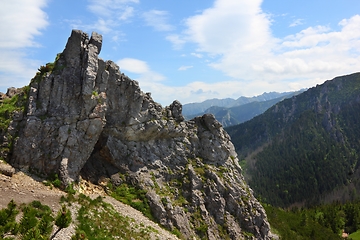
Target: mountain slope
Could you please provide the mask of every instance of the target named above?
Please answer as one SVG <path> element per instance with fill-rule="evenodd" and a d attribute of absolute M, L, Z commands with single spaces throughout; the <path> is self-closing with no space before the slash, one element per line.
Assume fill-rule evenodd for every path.
<path fill-rule="evenodd" d="M 348 186 L 350 182 L 356 180 L 355 173 L 358 168 L 359 153 L 360 147 L 359 143 L 360 129 L 359 125 L 360 113 L 360 73 L 339 77 L 310 89 L 301 94 L 285 100 L 268 109 L 265 113 L 249 121 L 239 125 L 227 128 L 229 134 L 241 159 L 246 160 L 249 183 L 256 193 L 265 200 L 276 205 L 285 206 L 297 202 L 317 202 L 321 197 L 337 189 Z M 337 198 L 349 198 L 349 194 Z M 355 190 L 358 185 L 354 185 Z"/>

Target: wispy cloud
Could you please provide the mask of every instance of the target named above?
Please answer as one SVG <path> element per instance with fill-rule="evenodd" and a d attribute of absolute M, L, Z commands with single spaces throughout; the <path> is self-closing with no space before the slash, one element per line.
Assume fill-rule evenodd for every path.
<path fill-rule="evenodd" d="M 202 54 L 198 53 L 191 53 L 191 56 L 193 56 L 198 58 L 202 58 L 204 56 Z"/>
<path fill-rule="evenodd" d="M 304 19 L 296 19 L 288 26 L 291 27 L 295 27 L 301 25 L 305 24 L 304 23 Z"/>
<path fill-rule="evenodd" d="M 139 0 L 100 0 L 102 1 L 94 0 L 89 0 L 90 3 L 87 8 L 96 15 L 103 18 L 110 19 L 126 20 L 134 15 L 133 14 L 134 8 L 130 5 L 139 3 Z"/>
<path fill-rule="evenodd" d="M 38 62 L 29 58 L 25 53 L 25 48 L 40 46 L 35 37 L 41 35 L 41 31 L 49 25 L 46 13 L 42 10 L 48 2 L 44 0 L 28 0 L 30 1 L 15 0 L 2 2 L 0 10 L 0 18 L 1 22 L 0 27 L 0 31 L 3 37 L 0 40 L 0 87 L 5 88 L 10 87 L 14 82 L 15 79 L 18 86 L 27 85 L 34 74 L 34 70 L 38 66 Z"/>
<path fill-rule="evenodd" d="M 150 69 L 150 68 L 146 62 L 138 59 L 130 58 L 126 58 L 119 60 L 116 62 L 119 66 L 121 71 L 127 74 L 129 72 L 137 75 L 135 79 L 142 82 L 140 83 L 142 84 L 151 83 L 161 81 L 165 79 L 163 75 L 156 72 Z"/>
<path fill-rule="evenodd" d="M 90 32 L 95 30 L 96 31 L 100 33 L 105 34 L 112 32 L 113 32 L 114 27 L 118 25 L 119 24 L 115 21 L 111 19 L 107 19 L 99 18 L 94 22 L 90 23 L 84 23 L 81 21 L 77 20 L 73 20 L 69 21 L 70 24 L 73 29 L 81 29 L 84 31 Z"/>
<path fill-rule="evenodd" d="M 187 70 L 191 68 L 193 68 L 193 66 L 182 66 L 178 68 L 179 71 L 183 71 Z"/>
<path fill-rule="evenodd" d="M 170 31 L 174 29 L 174 28 L 175 27 L 168 23 L 168 17 L 169 13 L 165 11 L 155 10 L 149 10 L 151 11 L 144 12 L 143 15 L 142 15 L 147 25 L 152 27 L 157 31 Z"/>
<path fill-rule="evenodd" d="M 125 38 L 125 34 L 118 29 L 120 25 L 131 21 L 134 16 L 135 12 L 134 6 L 139 3 L 139 0 L 103 0 L 99 1 L 95 0 L 88 0 L 89 4 L 87 5 L 87 9 L 95 15 L 96 20 L 92 22 L 87 22 L 85 23 L 78 19 L 74 19 L 69 21 L 72 28 L 76 28 L 84 30 L 89 32 L 94 31 L 98 32 L 102 34 L 107 34 L 111 33 L 111 37 L 113 41 L 119 41 Z"/>
<path fill-rule="evenodd" d="M 166 40 L 170 41 L 172 44 L 174 49 L 178 50 L 181 49 L 186 42 L 185 38 L 184 40 L 180 35 L 175 34 L 171 34 L 171 35 L 166 36 Z"/>

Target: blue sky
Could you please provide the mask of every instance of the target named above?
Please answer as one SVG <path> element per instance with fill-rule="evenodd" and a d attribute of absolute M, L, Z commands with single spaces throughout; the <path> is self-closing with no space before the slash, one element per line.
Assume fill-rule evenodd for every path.
<path fill-rule="evenodd" d="M 313 0 L 291 1 L 269 0 L 198 0 L 194 1 L 144 0 L 25 0 L 2 0 L 0 11 L 0 91 L 4 93 L 9 86 L 21 87 L 28 84 L 40 65 L 53 61 L 57 53 L 62 52 L 72 29 L 80 29 L 90 34 L 95 31 L 103 35 L 103 45 L 100 57 L 117 63 L 123 73 L 138 81 L 143 91 L 152 93 L 153 99 L 165 106 L 176 99 L 183 103 L 198 102 L 213 98 L 237 98 L 241 96 L 253 96 L 272 91 L 285 92 L 311 87 L 340 75 L 358 72 L 360 67 L 360 0 L 335 0 L 327 1 Z"/>

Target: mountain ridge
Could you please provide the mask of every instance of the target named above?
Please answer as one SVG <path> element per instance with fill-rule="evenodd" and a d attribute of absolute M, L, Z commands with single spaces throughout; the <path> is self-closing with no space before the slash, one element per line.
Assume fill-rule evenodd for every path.
<path fill-rule="evenodd" d="M 358 137 L 360 133 L 356 123 L 359 116 L 358 111 L 360 104 L 360 73 L 337 77 L 322 84 L 312 88 L 303 93 L 278 103 L 262 114 L 247 122 L 226 129 L 231 137 L 240 159 L 244 159 L 248 167 L 247 175 L 252 179 L 248 181 L 258 195 L 275 205 L 285 206 L 298 202 L 318 203 L 319 199 L 341 187 L 348 186 L 349 182 L 357 180 L 354 173 L 358 167 Z M 336 200 L 351 199 L 351 194 L 345 192 L 343 196 L 338 196 Z M 353 185 L 350 190 L 355 192 L 360 188 L 358 184 Z"/>
<path fill-rule="evenodd" d="M 261 114 L 276 103 L 293 96 L 299 94 L 305 90 L 298 90 L 300 91 L 284 93 L 280 93 L 282 96 L 268 100 L 261 100 L 261 97 L 256 100 L 251 99 L 251 102 L 238 105 L 231 107 L 225 107 L 213 106 L 205 110 L 204 112 L 190 116 L 184 115 L 185 119 L 191 119 L 191 118 L 205 114 L 213 114 L 218 121 L 225 127 L 229 127 L 230 126 L 239 124 L 249 120 L 258 115 Z M 279 93 L 273 92 L 272 97 Z"/>
<path fill-rule="evenodd" d="M 219 107 L 224 107 L 229 108 L 243 105 L 249 103 L 258 101 L 260 101 L 258 102 L 271 100 L 275 98 L 279 98 L 294 93 L 292 92 L 281 92 L 283 93 L 275 92 L 264 92 L 263 94 L 256 96 L 250 97 L 240 96 L 239 98 L 235 99 L 231 98 L 219 99 L 215 98 L 213 99 L 209 99 L 202 102 L 192 103 L 188 103 L 183 105 L 183 115 L 187 116 L 194 115 L 199 115 L 207 110 L 208 108 L 216 106 Z"/>

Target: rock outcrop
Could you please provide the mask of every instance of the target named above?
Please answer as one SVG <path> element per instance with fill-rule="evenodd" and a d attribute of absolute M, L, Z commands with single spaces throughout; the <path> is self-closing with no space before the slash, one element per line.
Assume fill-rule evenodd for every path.
<path fill-rule="evenodd" d="M 186 238 L 197 236 L 212 239 L 223 239 L 227 237 L 234 239 L 268 239 L 273 238 L 265 211 L 253 195 L 252 191 L 244 181 L 233 144 L 219 122 L 210 114 L 185 121 L 182 115 L 182 105 L 177 101 L 164 108 L 153 100 L 150 94 L 141 91 L 137 82 L 120 72 L 119 68 L 113 61 L 104 61 L 98 57 L 102 44 L 102 37 L 94 32 L 89 40 L 87 33 L 73 30 L 63 53 L 58 56 L 54 64 L 43 65 L 31 82 L 26 110 L 24 114 L 14 119 L 10 125 L 17 126 L 12 151 L 7 160 L 10 164 L 19 169 L 26 169 L 44 175 L 58 174 L 65 185 L 75 181 L 82 177 L 97 183 L 110 180 L 113 185 L 120 185 L 125 182 L 144 190 L 154 217 L 161 225 L 172 230 L 176 229 Z"/>

